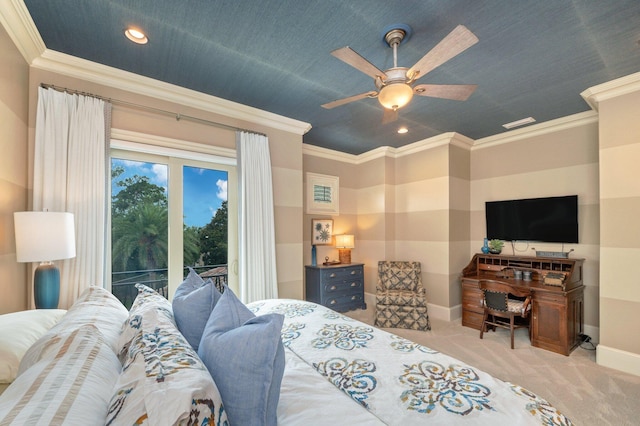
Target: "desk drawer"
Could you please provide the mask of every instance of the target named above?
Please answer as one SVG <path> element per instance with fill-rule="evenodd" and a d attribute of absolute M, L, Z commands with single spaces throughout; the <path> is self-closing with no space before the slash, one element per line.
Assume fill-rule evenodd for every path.
<path fill-rule="evenodd" d="M 482 305 L 482 301 L 478 299 L 463 298 L 463 302 L 462 305 L 463 311 L 470 311 L 478 313 L 483 313 L 484 310 Z"/>
<path fill-rule="evenodd" d="M 483 313 L 474 312 L 467 310 L 463 310 L 462 321 L 462 325 L 473 328 L 479 330 L 481 329 L 483 318 Z"/>

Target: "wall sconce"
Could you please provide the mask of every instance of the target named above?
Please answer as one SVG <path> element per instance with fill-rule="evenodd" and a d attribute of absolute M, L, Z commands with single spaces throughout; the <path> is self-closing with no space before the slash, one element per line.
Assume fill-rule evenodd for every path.
<path fill-rule="evenodd" d="M 75 243 L 74 216 L 70 213 L 60 212 L 43 212 L 14 212 L 14 219 L 17 262 L 41 262 L 34 274 L 34 297 L 36 309 L 56 309 L 58 306 L 60 290 L 60 274 L 58 268 L 51 262 L 55 260 L 68 259 L 76 256 Z"/>
<path fill-rule="evenodd" d="M 336 235 L 336 246 L 339 250 L 339 259 L 340 263 L 345 264 L 351 264 L 351 249 L 355 247 L 354 244 L 354 235 L 342 235 Z"/>

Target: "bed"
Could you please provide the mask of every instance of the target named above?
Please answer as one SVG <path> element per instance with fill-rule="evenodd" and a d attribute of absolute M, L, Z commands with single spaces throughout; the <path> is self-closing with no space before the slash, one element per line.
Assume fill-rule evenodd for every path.
<path fill-rule="evenodd" d="M 572 423 L 545 400 L 518 386 L 500 380 L 448 356 L 313 303 L 289 299 L 265 300 L 244 305 L 229 290 L 220 295 L 199 282 L 184 306 L 170 302 L 150 288 L 139 286 L 139 294 L 129 312 L 113 295 L 99 287 L 90 287 L 67 311 L 47 324 L 19 360 L 9 355 L 15 378 L 0 397 L 0 424 L 129 425 L 279 425 L 290 426 L 341 425 L 488 424 L 568 425 Z M 201 319 L 206 322 L 198 350 L 188 341 L 191 336 L 179 318 L 181 310 L 191 320 L 198 318 L 198 302 L 203 309 Z M 227 327 L 211 342 L 211 326 L 219 326 L 243 310 L 252 318 Z M 271 359 L 282 358 L 281 368 L 260 358 L 271 343 Z M 215 304 L 202 294 L 203 289 L 216 296 Z M 212 354 L 219 357 L 217 366 L 210 364 Z M 30 322 L 38 311 L 26 311 Z M 6 345 L 17 343 L 15 332 Z M 239 386 L 242 374 L 247 374 L 244 385 Z"/>
<path fill-rule="evenodd" d="M 251 303 L 247 306 L 257 315 L 280 313 L 285 318 L 282 330 L 282 340 L 285 347 L 286 366 L 278 409 L 278 423 L 284 425 L 295 424 L 312 425 L 345 423 L 347 417 L 349 425 L 471 424 L 476 425 L 518 424 L 569 425 L 570 421 L 542 398 L 517 385 L 505 382 L 449 356 L 310 302 L 278 299 Z"/>

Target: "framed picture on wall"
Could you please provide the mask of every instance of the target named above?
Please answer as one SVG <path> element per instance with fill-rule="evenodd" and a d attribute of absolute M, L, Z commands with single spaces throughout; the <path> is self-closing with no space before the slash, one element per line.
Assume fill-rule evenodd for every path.
<path fill-rule="evenodd" d="M 312 219 L 312 236 L 311 241 L 312 245 L 332 245 L 333 223 L 333 219 Z"/>
<path fill-rule="evenodd" d="M 307 214 L 339 215 L 339 177 L 306 172 L 307 186 Z"/>

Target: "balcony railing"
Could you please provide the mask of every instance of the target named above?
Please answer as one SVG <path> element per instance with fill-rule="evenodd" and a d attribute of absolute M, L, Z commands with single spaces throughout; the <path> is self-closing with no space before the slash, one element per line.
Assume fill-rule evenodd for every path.
<path fill-rule="evenodd" d="M 152 288 L 167 299 L 168 297 L 168 271 L 166 267 L 162 269 L 153 269 L 133 271 L 112 272 L 112 293 L 129 309 L 138 293 L 135 284 L 140 283 Z M 210 278 L 218 289 L 221 290 L 223 286 L 227 284 L 228 274 L 228 270 L 227 265 L 206 265 L 192 268 L 204 279 Z M 186 277 L 189 271 L 188 268 L 184 268 L 183 277 Z"/>

